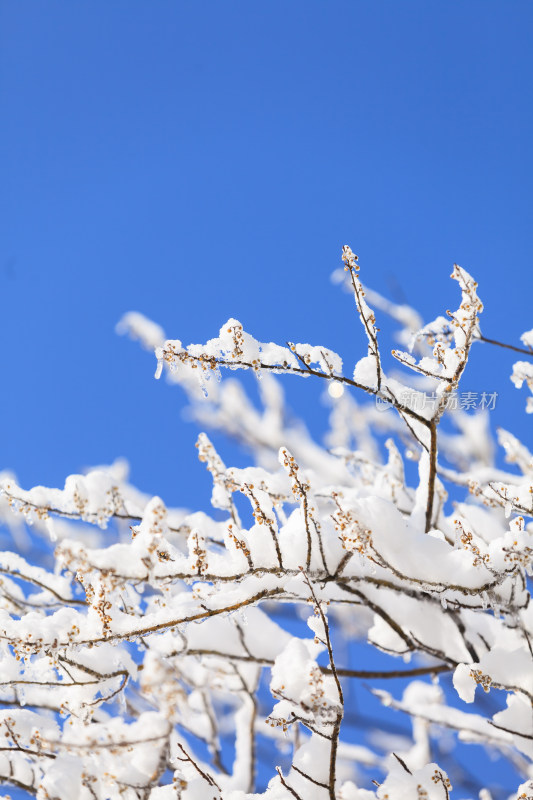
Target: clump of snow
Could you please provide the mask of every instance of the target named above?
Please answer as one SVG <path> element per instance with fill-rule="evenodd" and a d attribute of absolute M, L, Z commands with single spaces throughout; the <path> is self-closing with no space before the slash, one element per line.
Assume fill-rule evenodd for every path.
<path fill-rule="evenodd" d="M 511 380 L 516 388 L 520 389 L 525 382 L 530 391 L 533 393 L 533 363 L 522 361 L 514 362 Z M 533 397 L 528 397 L 526 403 L 526 413 L 533 413 Z"/>
<path fill-rule="evenodd" d="M 527 331 L 522 334 L 520 338 L 524 345 L 527 347 L 531 348 L 533 351 L 533 329 L 532 329 L 528 331 Z"/>
<path fill-rule="evenodd" d="M 166 338 L 164 330 L 156 323 L 150 320 L 139 312 L 131 312 L 125 314 L 115 328 L 119 334 L 126 334 L 139 341 L 145 349 L 154 350 L 162 345 Z"/>

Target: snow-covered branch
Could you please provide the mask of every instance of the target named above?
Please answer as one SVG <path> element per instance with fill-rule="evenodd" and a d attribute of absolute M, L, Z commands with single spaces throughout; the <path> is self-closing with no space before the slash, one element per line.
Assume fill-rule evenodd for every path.
<path fill-rule="evenodd" d="M 215 339 L 187 347 L 135 312 L 125 316 L 121 327 L 156 353 L 157 371 L 183 386 L 203 427 L 224 431 L 246 447 L 253 462 L 247 469 L 228 466 L 205 432 L 199 435 L 196 452 L 212 477 L 212 512 L 168 508 L 161 498 L 147 496 L 132 486 L 120 464 L 68 477 L 63 489 L 22 488 L 8 472 L 1 475 L 0 518 L 12 538 L 13 550 L 0 553 L 0 728 L 5 735 L 0 755 L 0 780 L 42 800 L 212 800 L 386 800 L 444 800 L 462 779 L 453 754 L 459 742 L 475 742 L 498 751 L 514 768 L 523 798 L 533 784 L 533 619 L 528 586 L 533 564 L 533 462 L 530 450 L 512 432 L 500 431 L 497 438 L 511 469 L 496 468 L 487 415 L 473 417 L 450 406 L 479 333 L 477 283 L 457 264 L 452 275 L 462 292 L 459 308 L 425 325 L 407 305 L 398 307 L 362 287 L 357 257 L 345 246 L 342 257 L 369 348 L 345 375 L 340 355 L 325 346 L 260 343 L 231 318 Z M 315 377 L 334 387 L 327 448 L 288 416 L 278 376 Z M 371 684 L 374 698 L 412 719 L 412 730 L 392 735 L 378 719 L 361 732 L 353 698 L 365 691 L 361 680 Z M 393 351 L 394 363 L 408 371 L 397 377 L 384 363 L 373 306 L 402 324 L 400 341 L 413 352 Z M 251 370 L 258 378 L 263 407 L 259 410 L 234 379 L 221 379 L 222 370 Z M 445 729 L 457 735 L 447 753 L 433 747 L 438 732 Z M 40 548 L 18 553 L 29 525 Z M 528 362 L 517 362 L 513 382 L 529 382 Z M 506 698 L 506 706 L 481 702 L 490 692 Z M 442 427 L 455 420 L 457 434 Z"/>

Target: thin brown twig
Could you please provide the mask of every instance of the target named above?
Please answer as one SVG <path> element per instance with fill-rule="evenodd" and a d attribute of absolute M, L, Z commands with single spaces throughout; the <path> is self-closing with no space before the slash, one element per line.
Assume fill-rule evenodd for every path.
<path fill-rule="evenodd" d="M 523 348 L 486 337 L 481 334 L 476 336 L 475 335 L 474 340 L 478 340 L 487 343 L 507 349 L 526 355 L 533 358 L 533 350 Z"/>

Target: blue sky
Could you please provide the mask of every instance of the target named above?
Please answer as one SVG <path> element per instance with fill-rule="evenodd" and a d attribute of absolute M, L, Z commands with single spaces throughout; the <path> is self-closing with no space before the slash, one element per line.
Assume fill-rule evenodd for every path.
<path fill-rule="evenodd" d="M 1 151 L 0 320 L 2 343 L 2 465 L 14 469 L 23 485 L 62 485 L 66 474 L 125 455 L 132 464 L 132 478 L 139 486 L 175 504 L 205 506 L 210 486 L 193 448 L 197 430 L 181 420 L 181 391 L 153 381 L 153 359 L 113 331 L 123 312 L 138 309 L 162 324 L 170 336 L 195 343 L 211 338 L 230 315 L 238 318 L 258 339 L 309 341 L 338 349 L 351 364 L 366 348 L 350 302 L 329 281 L 345 242 L 360 255 L 365 282 L 386 294 L 410 300 L 429 320 L 457 304 L 457 291 L 449 276 L 454 260 L 476 275 L 485 304 L 484 333 L 511 341 L 533 326 L 530 310 L 533 107 L 532 3 L 528 2 L 393 0 L 228 2 L 35 0 L 0 4 Z M 525 396 L 509 384 L 512 355 L 478 346 L 465 388 L 503 392 L 494 420 L 526 435 Z M 306 422 L 318 433 L 323 427 L 323 411 L 310 405 Z M 309 388 L 308 381 L 291 396 L 296 404 Z"/>
<path fill-rule="evenodd" d="M 377 290 L 418 307 L 427 321 L 457 305 L 457 289 L 449 277 L 454 260 L 476 276 L 486 308 L 482 325 L 485 335 L 512 342 L 532 326 L 531 295 L 533 148 L 533 6 L 529 0 L 369 0 L 167 1 L 4 0 L 0 4 L 1 203 L 0 216 L 0 321 L 3 385 L 0 401 L 2 427 L 0 467 L 13 468 L 23 485 L 62 485 L 67 474 L 123 456 L 131 462 L 134 483 L 174 504 L 205 508 L 210 494 L 209 477 L 195 459 L 196 427 L 182 420 L 183 397 L 179 390 L 153 380 L 154 359 L 113 331 L 124 311 L 139 310 L 160 323 L 169 335 L 190 343 L 210 339 L 229 316 L 237 317 L 259 340 L 306 341 L 340 350 L 349 367 L 366 351 L 351 301 L 329 282 L 346 242 L 360 255 L 364 281 Z M 467 390 L 501 392 L 493 419 L 529 441 L 524 397 L 509 382 L 512 354 L 478 345 L 465 380 Z M 310 391 L 315 401 L 305 405 L 305 420 L 316 434 L 323 430 L 325 414 L 309 381 L 288 388 L 295 407 Z"/>

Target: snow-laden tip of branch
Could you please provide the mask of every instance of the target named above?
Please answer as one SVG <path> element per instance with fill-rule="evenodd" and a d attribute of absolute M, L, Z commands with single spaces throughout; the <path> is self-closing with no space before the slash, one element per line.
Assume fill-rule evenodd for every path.
<path fill-rule="evenodd" d="M 455 312 L 446 311 L 447 317 L 439 316 L 432 322 L 422 327 L 411 339 L 410 350 L 412 350 L 417 341 L 422 340 L 432 347 L 432 355 L 424 357 L 417 362 L 411 354 L 396 350 L 392 351 L 393 356 L 404 366 L 427 377 L 443 382 L 437 388 L 437 392 L 441 398 L 437 415 L 441 413 L 446 402 L 448 393 L 456 388 L 467 362 L 470 348 L 474 339 L 479 338 L 478 315 L 483 311 L 483 306 L 477 294 L 477 284 L 467 271 L 455 264 L 451 277 L 458 282 L 461 289 L 461 304 Z"/>
<path fill-rule="evenodd" d="M 516 388 L 520 389 L 524 383 L 526 384 L 532 394 L 533 394 L 533 363 L 522 361 L 514 362 L 513 371 L 510 379 Z M 533 397 L 528 397 L 526 401 L 526 413 L 533 413 Z"/>
<path fill-rule="evenodd" d="M 418 311 L 406 303 L 397 303 L 386 298 L 374 289 L 363 282 L 362 286 L 366 300 L 374 307 L 399 323 L 401 327 L 395 333 L 395 337 L 403 346 L 410 347 L 414 337 L 423 325 L 423 321 Z M 350 275 L 346 275 L 346 270 L 339 268 L 332 273 L 332 281 L 337 284 L 341 284 L 346 291 L 353 292 L 353 287 Z M 354 255 L 353 262 L 354 269 L 359 264 Z"/>
<path fill-rule="evenodd" d="M 72 475 L 67 478 L 63 490 L 38 486 L 26 491 L 18 486 L 14 479 L 6 478 L 0 485 L 0 494 L 5 496 L 13 509 L 23 514 L 28 521 L 34 519 L 47 520 L 54 515 L 96 523 L 104 529 L 111 518 L 135 519 L 142 517 L 142 510 L 147 499 L 138 491 L 125 482 L 117 480 L 116 472 L 103 469 L 91 470 L 86 475 Z"/>
<path fill-rule="evenodd" d="M 519 337 L 525 346 L 530 348 L 533 354 L 533 329 L 530 330 L 525 332 Z"/>
<path fill-rule="evenodd" d="M 365 293 L 357 273 L 359 272 L 360 268 L 357 257 L 348 245 L 343 245 L 342 259 L 345 264 L 345 270 L 349 272 L 354 290 L 356 303 L 358 310 L 363 322 L 369 343 L 369 347 L 374 347 L 375 342 L 378 330 L 375 324 L 375 315 L 372 309 L 368 305 L 365 299 Z"/>
<path fill-rule="evenodd" d="M 121 335 L 127 335 L 134 340 L 138 340 L 145 349 L 154 351 L 157 347 L 162 346 L 166 338 L 163 328 L 139 312 L 132 311 L 125 313 L 116 326 L 116 332 Z"/>
<path fill-rule="evenodd" d="M 528 449 L 519 439 L 509 432 L 500 427 L 497 432 L 498 441 L 505 451 L 506 456 L 505 460 L 509 463 L 516 463 L 524 476 L 533 478 L 533 455 Z"/>
<path fill-rule="evenodd" d="M 363 384 L 379 391 L 381 390 L 382 380 L 382 373 L 381 360 L 378 343 L 378 329 L 376 323 L 374 311 L 368 305 L 365 299 L 365 292 L 358 275 L 359 269 L 358 258 L 348 245 L 343 245 L 342 258 L 345 265 L 345 270 L 349 273 L 357 309 L 368 340 L 368 359 L 372 359 L 374 378 L 369 373 L 369 366 L 360 367 L 361 361 L 356 367 L 354 375 L 358 374 L 358 368 L 363 370 L 366 380 Z M 354 380 L 359 380 L 354 376 Z"/>

